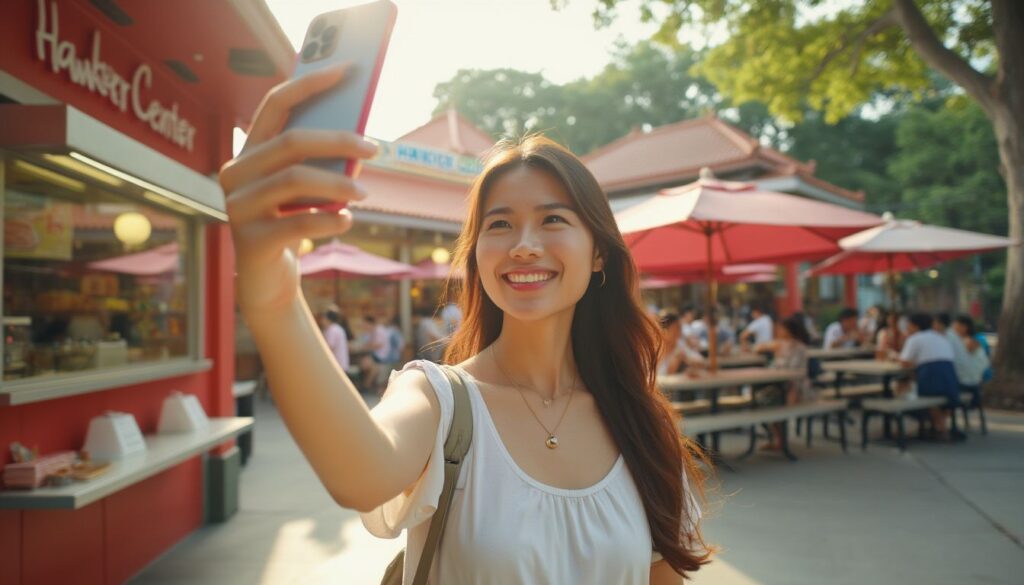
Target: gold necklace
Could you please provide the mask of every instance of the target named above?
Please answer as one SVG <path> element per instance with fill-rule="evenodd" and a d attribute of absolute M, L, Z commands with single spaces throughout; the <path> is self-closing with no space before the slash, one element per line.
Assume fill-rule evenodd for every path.
<path fill-rule="evenodd" d="M 501 365 L 494 351 L 494 343 L 490 347 L 490 351 L 492 358 L 502 375 L 517 391 L 530 412 L 539 424 L 545 431 L 548 435 L 545 444 L 549 450 L 557 448 L 559 441 L 558 437 L 555 433 L 568 411 L 576 385 L 578 372 L 574 374 L 573 383 L 570 389 L 569 398 L 561 416 L 552 430 L 548 428 L 530 405 L 522 391 L 521 386 L 510 377 Z M 545 399 L 541 396 L 546 406 L 550 404 L 553 399 Z M 527 387 L 522 387 L 531 390 L 533 390 Z M 534 389 L 533 391 L 539 395 Z"/>

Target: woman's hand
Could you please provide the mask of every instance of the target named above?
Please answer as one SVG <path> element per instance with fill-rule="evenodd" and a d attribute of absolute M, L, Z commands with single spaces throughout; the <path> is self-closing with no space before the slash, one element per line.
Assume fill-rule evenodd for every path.
<path fill-rule="evenodd" d="M 321 130 L 294 129 L 281 132 L 293 108 L 344 80 L 347 66 L 322 70 L 281 84 L 268 92 L 257 111 L 243 153 L 224 165 L 220 173 L 220 183 L 226 195 L 228 213 L 236 255 L 237 297 L 241 309 L 249 316 L 272 313 L 290 305 L 300 294 L 300 282 L 296 250 L 302 238 L 321 238 L 344 233 L 352 226 L 352 215 L 347 209 L 336 212 L 304 212 L 285 216 L 279 212 L 279 207 L 304 197 L 313 197 L 334 204 L 364 199 L 367 194 L 351 179 L 341 174 L 301 164 L 307 159 L 318 158 L 364 159 L 376 153 L 375 145 L 352 133 Z"/>

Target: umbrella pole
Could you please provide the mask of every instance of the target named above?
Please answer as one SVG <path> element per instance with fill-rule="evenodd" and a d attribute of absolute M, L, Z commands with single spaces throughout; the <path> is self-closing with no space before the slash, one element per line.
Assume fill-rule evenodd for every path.
<path fill-rule="evenodd" d="M 709 372 L 716 372 L 718 368 L 717 347 L 717 317 L 714 313 L 714 305 L 717 294 L 717 283 L 715 279 L 714 274 L 712 251 L 712 239 L 713 231 L 708 227 L 705 231 L 706 241 L 707 267 L 707 285 L 706 313 L 707 327 L 709 336 L 708 340 L 709 356 Z"/>
<path fill-rule="evenodd" d="M 891 252 L 886 255 L 888 265 L 887 280 L 892 311 L 895 315 L 897 311 L 897 296 L 895 284 L 895 271 L 893 267 L 893 257 Z M 895 321 L 893 329 L 893 343 L 894 349 L 899 347 L 900 341 L 899 321 L 898 317 Z"/>

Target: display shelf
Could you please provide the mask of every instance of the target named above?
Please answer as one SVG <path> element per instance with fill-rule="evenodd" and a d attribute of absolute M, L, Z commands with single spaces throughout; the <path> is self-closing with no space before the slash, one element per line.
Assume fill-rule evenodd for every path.
<path fill-rule="evenodd" d="M 110 471 L 93 480 L 62 487 L 44 487 L 32 490 L 0 490 L 0 509 L 79 509 L 152 476 L 206 451 L 252 428 L 255 419 L 249 417 L 227 417 L 223 418 L 212 418 L 208 429 L 192 433 L 149 435 L 145 437 L 147 452 L 114 462 Z"/>

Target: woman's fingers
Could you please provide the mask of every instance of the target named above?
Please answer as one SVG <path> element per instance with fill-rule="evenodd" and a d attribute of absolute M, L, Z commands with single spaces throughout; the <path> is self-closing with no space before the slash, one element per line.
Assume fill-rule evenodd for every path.
<path fill-rule="evenodd" d="M 366 198 L 367 194 L 360 186 L 347 177 L 338 173 L 310 166 L 292 165 L 263 178 L 248 183 L 229 195 L 227 201 L 227 211 L 232 223 L 237 225 L 260 219 L 272 219 L 278 215 L 278 208 L 299 198 L 317 198 L 332 202 L 346 203 L 353 200 L 361 200 Z"/>
<path fill-rule="evenodd" d="M 236 228 L 243 241 L 257 242 L 266 250 L 277 251 L 292 246 L 303 238 L 317 239 L 340 235 L 352 227 L 352 216 L 350 211 L 342 210 L 335 213 L 317 213 L 299 214 L 287 217 L 250 222 Z"/>
<path fill-rule="evenodd" d="M 290 165 L 297 164 L 309 159 L 358 159 L 367 158 L 374 155 L 377 149 L 375 144 L 353 133 L 324 130 L 300 129 L 291 129 L 275 136 L 249 149 L 242 155 L 226 164 L 221 173 L 221 183 L 226 193 L 232 192 L 236 187 L 267 176 Z"/>
<path fill-rule="evenodd" d="M 270 90 L 264 98 L 257 110 L 247 138 L 246 149 L 261 143 L 278 133 L 287 121 L 291 111 L 295 106 L 335 85 L 345 78 L 346 72 L 351 68 L 351 64 L 347 63 L 338 66 L 330 67 L 281 83 Z"/>

